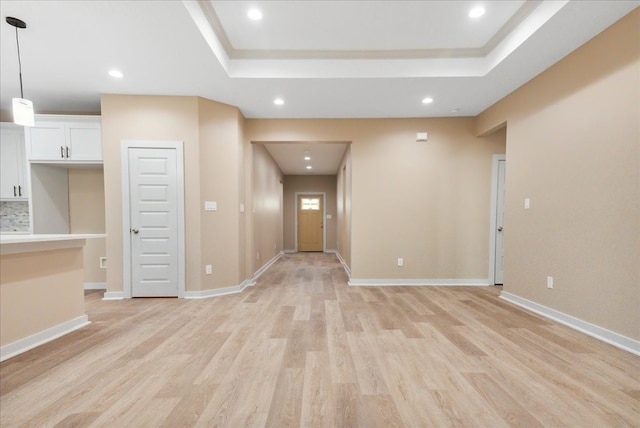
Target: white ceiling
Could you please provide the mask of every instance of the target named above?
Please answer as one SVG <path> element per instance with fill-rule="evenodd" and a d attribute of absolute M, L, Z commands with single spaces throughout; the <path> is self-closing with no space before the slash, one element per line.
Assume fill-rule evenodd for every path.
<path fill-rule="evenodd" d="M 37 112 L 100 112 L 100 93 L 201 96 L 239 107 L 246 118 L 343 118 L 475 116 L 516 89 L 640 5 L 640 1 L 592 0 L 474 1 L 195 1 L 191 0 L 103 1 L 29 1 L 1 0 L 0 5 L 0 109 L 9 110 L 12 97 L 19 96 L 18 69 L 14 29 L 5 22 L 7 15 L 25 20 L 29 28 L 19 31 L 25 97 L 31 99 Z M 486 15 L 473 21 L 466 14 L 477 4 L 485 5 Z M 258 7 L 265 17 L 257 23 L 245 17 L 249 7 Z M 106 74 L 112 67 L 122 70 L 124 78 L 117 81 Z M 280 107 L 272 103 L 277 96 L 286 102 Z M 427 106 L 420 101 L 429 96 L 435 101 Z"/>
<path fill-rule="evenodd" d="M 279 166 L 284 175 L 333 175 L 337 174 L 340 163 L 344 156 L 348 143 L 296 142 L 284 142 L 282 143 L 264 143 L 265 147 Z M 308 156 L 311 160 L 304 160 Z M 311 165 L 311 169 L 306 168 Z"/>
<path fill-rule="evenodd" d="M 273 1 L 269 2 L 241 1 L 211 1 L 210 3 L 230 43 L 235 50 L 293 50 L 316 51 L 320 50 L 351 51 L 386 50 L 478 48 L 484 46 L 526 2 L 522 0 L 487 3 L 489 13 L 484 20 L 471 20 L 466 17 L 473 2 L 459 1 L 335 1 L 331 2 L 313 1 Z M 256 22 L 247 21 L 246 11 L 255 7 L 263 12 L 263 20 Z"/>

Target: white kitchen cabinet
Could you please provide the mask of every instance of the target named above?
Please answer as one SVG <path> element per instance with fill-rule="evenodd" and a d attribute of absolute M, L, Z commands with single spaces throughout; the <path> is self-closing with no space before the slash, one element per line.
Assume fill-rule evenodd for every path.
<path fill-rule="evenodd" d="M 11 123 L 1 123 L 0 128 L 0 199 L 5 200 L 28 200 L 28 192 L 26 176 L 26 168 L 24 134 L 23 127 L 15 125 Z"/>
<path fill-rule="evenodd" d="M 31 163 L 76 164 L 102 164 L 101 120 L 100 116 L 37 115 L 34 127 L 26 128 L 27 158 Z"/>

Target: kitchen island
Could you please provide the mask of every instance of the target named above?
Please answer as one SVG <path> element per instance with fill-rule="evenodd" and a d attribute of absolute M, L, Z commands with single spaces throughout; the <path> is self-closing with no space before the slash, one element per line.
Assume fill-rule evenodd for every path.
<path fill-rule="evenodd" d="M 0 235 L 0 362 L 89 324 L 88 318 L 85 313 L 84 300 L 83 247 L 87 239 L 104 238 L 105 234 L 56 234 L 26 235 Z"/>

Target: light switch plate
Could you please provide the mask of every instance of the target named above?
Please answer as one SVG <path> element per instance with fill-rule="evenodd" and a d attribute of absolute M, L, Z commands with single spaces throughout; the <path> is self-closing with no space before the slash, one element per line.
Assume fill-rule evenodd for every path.
<path fill-rule="evenodd" d="M 240 205 L 240 213 L 244 213 L 245 211 L 245 206 L 242 202 Z"/>
<path fill-rule="evenodd" d="M 327 214 L 326 217 L 326 219 L 330 219 L 328 220 L 332 219 L 332 215 L 331 214 Z"/>
<path fill-rule="evenodd" d="M 529 209 L 530 207 L 530 198 L 525 198 L 524 203 L 524 209 Z"/>
<path fill-rule="evenodd" d="M 205 201 L 205 208 L 204 206 L 205 211 L 216 211 L 217 209 L 217 202 L 215 201 Z"/>

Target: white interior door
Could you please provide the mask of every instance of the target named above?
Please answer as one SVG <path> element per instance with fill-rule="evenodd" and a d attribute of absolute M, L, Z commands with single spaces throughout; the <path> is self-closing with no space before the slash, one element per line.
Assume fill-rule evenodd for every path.
<path fill-rule="evenodd" d="M 159 148 L 128 148 L 129 163 L 131 258 L 131 285 L 132 297 L 178 296 L 178 196 L 177 173 L 177 154 L 175 149 Z"/>
<path fill-rule="evenodd" d="M 505 184 L 506 160 L 498 160 L 498 166 L 497 189 L 496 207 L 495 252 L 495 268 L 494 272 L 495 280 L 495 284 L 503 284 L 504 243 L 504 211 L 505 189 Z"/>

